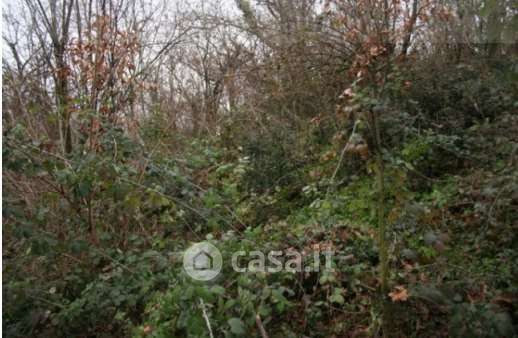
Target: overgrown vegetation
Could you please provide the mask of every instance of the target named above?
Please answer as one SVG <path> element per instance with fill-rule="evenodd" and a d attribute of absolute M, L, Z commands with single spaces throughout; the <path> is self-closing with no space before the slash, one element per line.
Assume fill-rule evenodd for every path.
<path fill-rule="evenodd" d="M 518 70 L 516 40 L 517 7 L 511 0 L 483 0 L 467 3 L 411 0 L 405 1 L 236 1 L 223 10 L 216 2 L 199 7 L 135 1 L 27 0 L 22 7 L 6 7 L 4 39 L 6 48 L 3 67 L 3 333 L 9 337 L 507 337 L 518 336 Z M 236 251 L 298 251 L 311 264 L 314 251 L 326 249 L 336 252 L 331 271 L 235 272 L 229 264 Z M 222 272 L 210 282 L 194 281 L 182 267 L 182 254 L 192 243 L 207 240 L 220 249 L 224 263 Z"/>

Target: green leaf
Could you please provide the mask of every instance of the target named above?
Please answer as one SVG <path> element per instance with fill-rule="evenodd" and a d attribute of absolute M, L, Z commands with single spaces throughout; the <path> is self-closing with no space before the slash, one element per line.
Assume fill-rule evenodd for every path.
<path fill-rule="evenodd" d="M 216 285 L 211 288 L 211 292 L 213 292 L 215 294 L 220 295 L 224 294 L 225 290 L 222 286 L 218 285 Z"/>
<path fill-rule="evenodd" d="M 238 302 L 233 299 L 229 299 L 225 304 L 224 308 L 226 309 L 224 310 L 227 310 L 237 304 L 237 303 Z"/>
<path fill-rule="evenodd" d="M 91 182 L 87 181 L 88 180 L 84 180 L 80 182 L 79 183 L 77 189 L 78 196 L 81 197 L 85 197 L 89 195 L 91 191 Z"/>
<path fill-rule="evenodd" d="M 334 303 L 341 304 L 345 303 L 343 302 L 345 301 L 343 296 L 339 294 L 336 293 L 331 296 L 330 296 L 329 300 Z"/>
<path fill-rule="evenodd" d="M 228 320 L 228 324 L 230 325 L 231 332 L 237 335 L 244 335 L 246 331 L 245 330 L 245 325 L 243 321 L 239 318 L 238 318 L 235 317 Z"/>
<path fill-rule="evenodd" d="M 270 315 L 271 313 L 271 308 L 265 305 L 260 305 L 259 308 L 258 312 L 262 317 L 266 317 Z"/>

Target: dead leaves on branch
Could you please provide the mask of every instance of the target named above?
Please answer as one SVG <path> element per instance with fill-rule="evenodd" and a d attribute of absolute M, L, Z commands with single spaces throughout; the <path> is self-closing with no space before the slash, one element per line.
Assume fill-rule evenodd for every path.
<path fill-rule="evenodd" d="M 106 16 L 99 16 L 94 23 L 91 32 L 84 31 L 85 40 L 79 40 L 72 42 L 68 49 L 72 62 L 71 75 L 75 76 L 81 85 L 88 90 L 91 102 L 115 100 L 112 105 L 119 106 L 128 101 L 131 95 L 129 88 L 138 86 L 134 75 L 136 58 L 141 46 L 137 31 L 122 31 L 117 28 L 117 24 L 113 18 Z"/>

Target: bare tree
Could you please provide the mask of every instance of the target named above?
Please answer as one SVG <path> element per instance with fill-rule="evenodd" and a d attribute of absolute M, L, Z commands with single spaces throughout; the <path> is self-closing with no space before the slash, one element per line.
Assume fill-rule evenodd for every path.
<path fill-rule="evenodd" d="M 40 47 L 43 51 L 45 60 L 53 75 L 54 83 L 54 88 L 58 117 L 60 142 L 64 153 L 69 153 L 72 149 L 72 139 L 70 122 L 71 114 L 71 110 L 68 79 L 70 70 L 66 56 L 66 50 L 70 37 L 70 26 L 73 8 L 74 4 L 74 0 L 49 0 L 47 7 L 39 0 L 26 0 L 26 3 L 32 15 L 33 24 L 36 28 L 36 35 L 40 43 Z"/>

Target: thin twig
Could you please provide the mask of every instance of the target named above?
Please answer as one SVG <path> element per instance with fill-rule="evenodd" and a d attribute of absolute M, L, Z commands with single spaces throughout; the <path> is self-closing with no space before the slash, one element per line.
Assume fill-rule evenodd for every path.
<path fill-rule="evenodd" d="M 214 337 L 209 319 L 209 318 L 206 311 L 205 305 L 202 298 L 199 298 L 201 307 L 202 309 L 203 316 L 205 320 L 209 333 L 210 338 L 214 338 Z"/>
<path fill-rule="evenodd" d="M 349 149 L 350 143 L 351 138 L 355 135 L 357 126 L 358 125 L 357 121 L 356 121 L 353 127 L 353 129 L 350 136 L 348 141 L 345 145 L 341 153 L 338 164 L 337 165 L 330 180 L 330 183 L 327 190 L 326 195 L 326 197 L 329 193 L 332 185 L 340 168 L 344 158 L 346 151 Z"/>
<path fill-rule="evenodd" d="M 269 337 L 262 323 L 262 321 L 259 315 L 260 314 L 256 314 L 255 320 L 261 334 L 261 337 L 264 338 L 269 338 Z"/>

